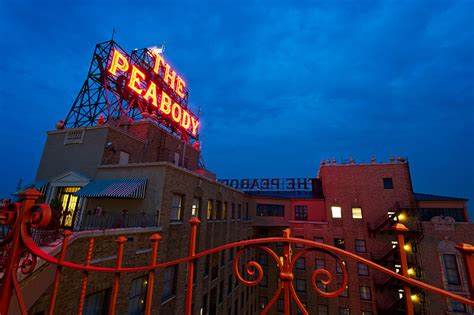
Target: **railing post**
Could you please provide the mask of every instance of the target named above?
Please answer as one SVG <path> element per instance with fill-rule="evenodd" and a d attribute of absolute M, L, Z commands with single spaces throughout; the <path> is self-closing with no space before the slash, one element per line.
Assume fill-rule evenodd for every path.
<path fill-rule="evenodd" d="M 149 271 L 147 289 L 145 303 L 145 314 L 149 315 L 150 313 L 151 315 L 152 301 L 155 276 L 156 269 L 153 269 Z M 152 250 L 151 257 L 150 266 L 156 266 L 157 261 L 158 243 L 158 242 L 161 238 L 162 237 L 158 234 L 153 234 L 150 238 L 151 243 L 152 241 Z"/>
<path fill-rule="evenodd" d="M 34 205 L 36 201 L 42 194 L 35 189 L 29 189 L 19 194 L 19 195 L 22 200 L 21 206 L 17 213 L 13 227 L 13 234 L 11 244 L 11 250 L 8 256 L 3 280 L 0 289 L 0 315 L 8 314 L 9 307 L 13 289 L 13 277 L 16 276 L 16 272 L 20 259 L 21 252 L 23 247 L 21 241 L 21 225 L 26 211 Z"/>
<path fill-rule="evenodd" d="M 408 266 L 405 248 L 404 247 L 405 244 L 404 233 L 408 231 L 408 228 L 404 225 L 400 223 L 396 223 L 396 224 L 392 226 L 392 229 L 396 231 L 399 250 L 402 273 L 404 277 L 409 277 L 408 270 Z M 406 314 L 410 315 L 414 315 L 413 303 L 411 299 L 411 289 L 408 285 L 404 284 L 404 293 L 406 309 Z"/>
<path fill-rule="evenodd" d="M 123 236 L 119 236 L 115 241 L 118 245 L 116 265 L 116 270 L 114 277 L 112 291 L 109 308 L 109 314 L 111 315 L 115 314 L 115 311 L 118 294 L 119 289 L 120 273 L 119 269 L 120 270 L 122 266 L 123 257 L 124 245 L 127 240 L 127 238 Z"/>
<path fill-rule="evenodd" d="M 56 272 L 54 281 L 53 286 L 52 294 L 51 295 L 49 309 L 48 313 L 49 315 L 53 315 L 58 292 L 59 290 L 59 286 L 60 280 L 62 273 L 62 266 L 58 265 L 56 268 Z M 69 238 L 72 233 L 70 230 L 65 230 L 63 233 L 63 241 L 60 254 L 58 259 L 58 263 L 59 263 L 63 262 L 66 256 L 69 239 Z"/>
<path fill-rule="evenodd" d="M 283 245 L 283 257 L 282 265 L 283 263 L 283 268 L 279 276 L 280 280 L 283 282 L 284 304 L 284 315 L 291 315 L 291 287 L 294 276 L 292 270 L 290 269 L 291 261 L 291 255 L 292 255 L 290 243 L 285 242 Z M 283 238 L 289 238 L 291 233 L 291 229 L 284 229 L 283 232 Z"/>
<path fill-rule="evenodd" d="M 88 271 L 84 271 L 83 273 L 83 277 L 81 286 L 81 290 L 79 302 L 78 313 L 80 315 L 82 315 L 83 311 L 84 304 L 86 292 L 87 290 L 88 277 L 89 273 Z M 85 264 L 87 267 L 90 266 L 91 260 L 93 254 L 94 242 L 94 238 L 90 238 L 88 248 Z"/>
<path fill-rule="evenodd" d="M 470 244 L 464 243 L 459 243 L 454 247 L 457 249 L 461 252 L 463 256 L 466 269 L 469 288 L 471 296 L 471 299 L 474 300 L 474 256 L 473 258 L 474 250 L 474 246 Z"/>
<path fill-rule="evenodd" d="M 192 311 L 193 284 L 195 262 L 194 258 L 188 261 L 187 283 L 186 300 L 186 306 L 185 304 L 186 311 L 186 315 L 190 315 Z M 191 226 L 190 240 L 189 253 L 189 257 L 193 258 L 195 254 L 196 244 L 197 225 L 201 222 L 197 217 L 193 217 L 188 221 Z"/>

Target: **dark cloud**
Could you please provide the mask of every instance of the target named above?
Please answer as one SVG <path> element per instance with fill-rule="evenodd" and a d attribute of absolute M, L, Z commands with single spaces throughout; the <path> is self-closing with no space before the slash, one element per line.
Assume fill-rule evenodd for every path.
<path fill-rule="evenodd" d="M 2 134 L 9 154 L 3 154 L 1 194 L 5 195 L 13 190 L 18 178 L 33 179 L 47 131 L 52 129 L 56 121 L 65 117 L 85 78 L 95 44 L 108 39 L 115 27 L 117 40 L 126 50 L 166 43 L 168 60 L 178 69 L 187 81 L 191 92 L 190 102 L 194 109 L 202 108 L 202 135 L 206 165 L 222 176 L 311 176 L 316 174 L 321 158 L 353 156 L 360 161 L 367 161 L 372 154 L 386 161 L 391 154 L 408 156 L 412 164 L 414 186 L 417 191 L 474 198 L 474 168 L 470 158 L 474 152 L 472 141 L 474 118 L 474 1 L 330 1 L 326 2 L 300 1 L 291 4 L 277 1 L 203 2 L 186 1 L 162 3 L 154 5 L 123 1 L 105 1 L 100 5 L 92 1 L 20 2 L 8 0 L 0 3 L 0 48 L 4 55 L 0 64 L 0 113 L 3 117 Z"/>

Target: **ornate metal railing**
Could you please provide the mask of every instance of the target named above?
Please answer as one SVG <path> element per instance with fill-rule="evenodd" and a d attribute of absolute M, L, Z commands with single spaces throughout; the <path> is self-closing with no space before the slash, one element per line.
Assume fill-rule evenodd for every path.
<path fill-rule="evenodd" d="M 417 287 L 468 305 L 474 306 L 474 257 L 474 246 L 466 244 L 458 244 L 457 248 L 463 253 L 467 270 L 471 299 L 453 293 L 427 284 L 409 277 L 406 255 L 404 248 L 404 234 L 409 229 L 398 223 L 393 227 L 397 234 L 402 270 L 402 275 L 355 254 L 327 244 L 291 237 L 289 229 L 284 230 L 282 237 L 261 238 L 236 242 L 196 253 L 196 242 L 198 219 L 193 217 L 189 222 L 191 226 L 189 253 L 187 257 L 163 263 L 157 263 L 160 235 L 154 234 L 150 237 L 151 247 L 151 259 L 149 265 L 126 268 L 122 267 L 124 248 L 127 238 L 123 236 L 117 237 L 117 255 L 115 267 L 106 267 L 90 266 L 94 244 L 94 238 L 90 238 L 85 264 L 79 264 L 65 260 L 72 231 L 64 231 L 59 257 L 54 257 L 43 251 L 34 241 L 29 229 L 46 227 L 51 219 L 51 211 L 48 205 L 34 204 L 40 193 L 32 189 L 20 194 L 24 202 L 10 204 L 0 212 L 0 223 L 13 226 L 7 238 L 2 241 L 1 246 L 9 245 L 9 252 L 0 289 L 0 315 L 8 313 L 11 297 L 14 290 L 22 314 L 28 314 L 18 279 L 18 273 L 28 274 L 34 271 L 38 258 L 57 266 L 51 294 L 48 314 L 54 314 L 59 289 L 59 285 L 64 268 L 83 270 L 83 275 L 78 308 L 78 313 L 82 315 L 88 282 L 89 274 L 95 272 L 109 273 L 114 274 L 112 290 L 109 306 L 109 314 L 115 314 L 121 274 L 136 272 L 148 272 L 148 288 L 145 300 L 145 314 L 152 314 L 153 290 L 156 270 L 187 262 L 187 287 L 185 299 L 185 312 L 190 315 L 192 311 L 194 267 L 197 259 L 232 248 L 238 249 L 233 262 L 233 271 L 240 282 L 248 286 L 256 286 L 262 281 L 264 274 L 262 266 L 256 261 L 247 261 L 245 269 L 246 277 L 239 272 L 239 260 L 242 253 L 249 248 L 257 248 L 267 253 L 275 262 L 279 270 L 279 280 L 277 290 L 261 313 L 266 314 L 283 293 L 284 314 L 290 314 L 292 301 L 303 314 L 309 314 L 297 294 L 293 284 L 294 277 L 293 269 L 297 260 L 308 252 L 321 252 L 334 258 L 342 271 L 342 285 L 330 293 L 317 287 L 318 280 L 326 285 L 330 284 L 335 276 L 327 269 L 316 269 L 311 274 L 311 287 L 314 292 L 326 298 L 334 298 L 342 294 L 346 287 L 348 280 L 346 266 L 341 257 L 363 263 L 374 269 L 401 281 L 404 287 L 404 297 L 407 314 L 413 314 L 413 305 L 411 299 L 411 287 Z M 279 256 L 268 245 L 274 243 L 283 243 L 283 256 Z M 305 248 L 293 253 L 292 244 L 303 244 Z"/>

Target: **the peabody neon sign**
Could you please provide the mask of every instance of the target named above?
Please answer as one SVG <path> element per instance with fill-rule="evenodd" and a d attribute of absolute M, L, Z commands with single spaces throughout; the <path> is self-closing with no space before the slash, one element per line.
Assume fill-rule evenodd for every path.
<path fill-rule="evenodd" d="M 261 179 L 220 179 L 219 182 L 237 189 L 249 191 L 272 190 L 312 190 L 313 185 L 317 184 L 317 179 L 313 178 L 263 178 Z"/>
<path fill-rule="evenodd" d="M 108 68 L 109 75 L 118 76 L 120 72 L 124 74 L 130 72 L 126 85 L 133 93 L 140 97 L 161 112 L 163 115 L 168 117 L 182 129 L 196 137 L 199 124 L 199 120 L 192 113 L 182 106 L 163 90 L 160 91 L 158 87 L 162 84 L 153 81 L 151 77 L 147 77 L 144 71 L 135 65 L 130 63 L 127 57 L 116 49 L 114 49 L 112 60 Z M 163 57 L 155 50 L 149 50 L 154 58 L 153 72 L 167 85 L 181 98 L 185 98 L 185 82 L 165 61 Z M 161 72 L 162 76 L 159 76 Z"/>

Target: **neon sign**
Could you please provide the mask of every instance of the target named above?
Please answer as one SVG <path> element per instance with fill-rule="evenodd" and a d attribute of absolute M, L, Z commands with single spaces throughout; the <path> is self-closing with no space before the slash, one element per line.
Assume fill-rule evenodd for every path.
<path fill-rule="evenodd" d="M 158 112 L 164 120 L 175 127 L 179 128 L 191 137 L 196 137 L 198 132 L 199 120 L 187 107 L 187 94 L 185 81 L 179 76 L 156 50 L 147 50 L 152 59 L 149 63 L 144 65 L 133 62 L 133 59 L 116 49 L 114 49 L 109 66 L 107 68 L 108 74 L 116 78 L 116 83 L 117 89 L 121 89 L 126 88 L 137 97 L 148 104 L 148 108 L 142 108 L 142 111 L 147 111 Z"/>

